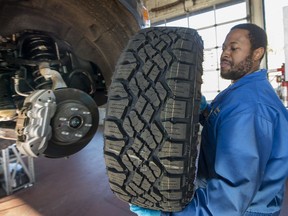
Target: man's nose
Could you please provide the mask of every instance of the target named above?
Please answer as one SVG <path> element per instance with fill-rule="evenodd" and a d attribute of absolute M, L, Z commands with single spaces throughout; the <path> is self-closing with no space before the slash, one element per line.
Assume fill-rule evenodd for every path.
<path fill-rule="evenodd" d="M 230 55 L 230 49 L 226 48 L 227 49 L 223 49 L 221 54 L 221 58 L 224 57 L 229 57 Z"/>

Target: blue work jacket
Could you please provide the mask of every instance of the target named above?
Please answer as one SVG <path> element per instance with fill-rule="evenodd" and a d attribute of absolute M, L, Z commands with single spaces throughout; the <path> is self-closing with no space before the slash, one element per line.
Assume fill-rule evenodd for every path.
<path fill-rule="evenodd" d="M 196 191 L 194 197 L 189 204 L 180 212 L 168 213 L 161 212 L 161 216 L 250 216 L 279 215 L 285 189 L 285 184 L 288 173 L 288 112 L 281 102 L 267 79 L 267 70 L 260 70 L 243 77 L 219 94 L 211 104 L 210 113 L 203 126 L 200 156 L 198 166 L 198 178 L 203 180 Z"/>

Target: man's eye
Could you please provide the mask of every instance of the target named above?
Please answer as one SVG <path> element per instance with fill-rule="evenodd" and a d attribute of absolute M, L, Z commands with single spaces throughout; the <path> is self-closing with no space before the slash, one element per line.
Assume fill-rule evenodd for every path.
<path fill-rule="evenodd" d="M 235 47 L 231 47 L 232 52 L 233 51 L 235 51 L 239 48 Z"/>

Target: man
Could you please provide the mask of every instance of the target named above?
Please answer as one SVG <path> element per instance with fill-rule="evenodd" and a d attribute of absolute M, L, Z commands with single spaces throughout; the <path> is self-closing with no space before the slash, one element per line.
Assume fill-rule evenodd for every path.
<path fill-rule="evenodd" d="M 232 81 L 231 85 L 219 94 L 207 108 L 208 112 L 203 124 L 201 151 L 199 161 L 199 171 L 198 176 L 202 183 L 196 191 L 193 200 L 180 212 L 168 213 L 140 208 L 136 206 L 131 206 L 131 210 L 141 216 L 157 215 L 176 216 L 252 216 L 279 215 L 284 193 L 285 184 L 288 172 L 288 112 L 275 93 L 267 79 L 267 71 L 259 69 L 261 61 L 266 51 L 267 39 L 265 31 L 256 25 L 247 23 L 238 25 L 232 28 L 224 41 L 221 59 L 221 76 Z"/>

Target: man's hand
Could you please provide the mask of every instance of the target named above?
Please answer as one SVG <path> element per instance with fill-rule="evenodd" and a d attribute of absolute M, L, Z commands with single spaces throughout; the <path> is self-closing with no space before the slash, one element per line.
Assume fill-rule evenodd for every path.
<path fill-rule="evenodd" d="M 207 102 L 205 96 L 202 95 L 201 98 L 200 109 L 200 113 L 202 113 L 207 107 Z"/>
<path fill-rule="evenodd" d="M 161 212 L 160 211 L 143 208 L 135 205 L 130 205 L 130 211 L 134 212 L 135 213 L 139 216 L 160 216 L 161 214 Z"/>

